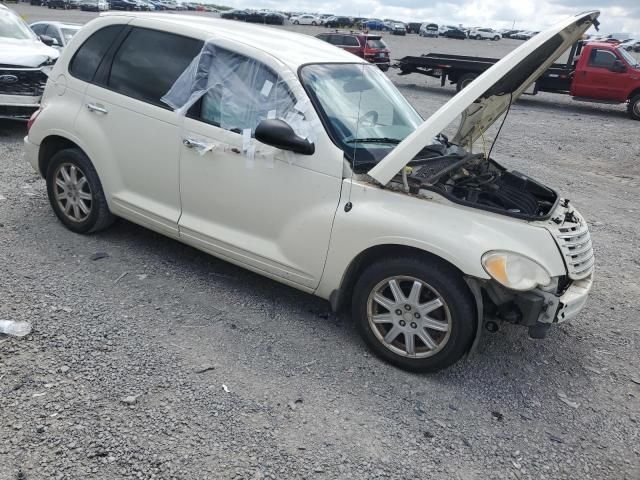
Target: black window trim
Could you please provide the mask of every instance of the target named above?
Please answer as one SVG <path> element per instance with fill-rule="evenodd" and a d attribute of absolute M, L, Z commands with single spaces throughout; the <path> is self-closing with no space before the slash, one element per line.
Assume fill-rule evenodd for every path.
<path fill-rule="evenodd" d="M 107 25 L 95 31 L 85 39 L 83 43 L 77 48 L 67 66 L 67 73 L 72 77 L 86 83 L 93 84 L 105 60 L 109 55 L 110 52 L 120 46 L 123 40 L 126 36 L 131 28 L 128 24 L 122 23 L 112 23 L 114 24 Z M 116 36 L 114 41 L 102 58 L 91 79 L 87 80 L 80 78 L 72 73 L 71 68 L 78 54 L 90 39 L 99 32 L 113 26 L 123 26 L 122 30 Z"/>
<path fill-rule="evenodd" d="M 153 28 L 126 25 L 122 32 L 121 31 L 103 58 L 98 67 L 91 83 L 105 89 L 128 98 L 139 101 L 143 103 L 167 110 L 171 110 L 170 106 L 160 102 L 153 102 L 125 94 L 117 90 L 112 88 L 107 84 L 110 76 L 115 56 L 123 44 L 134 29 L 141 30 L 145 30 L 168 34 L 198 41 L 204 46 L 204 40 L 197 38 Z"/>

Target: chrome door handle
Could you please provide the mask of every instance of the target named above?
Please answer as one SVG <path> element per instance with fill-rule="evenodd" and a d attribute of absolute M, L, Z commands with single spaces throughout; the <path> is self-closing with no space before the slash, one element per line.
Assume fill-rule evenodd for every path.
<path fill-rule="evenodd" d="M 200 149 L 206 149 L 210 146 L 209 145 L 203 142 L 198 141 L 191 138 L 183 138 L 183 145 L 188 148 L 193 149 L 195 148 Z"/>
<path fill-rule="evenodd" d="M 96 104 L 89 103 L 86 106 L 89 111 L 103 114 L 107 114 L 108 110 L 105 108 Z"/>

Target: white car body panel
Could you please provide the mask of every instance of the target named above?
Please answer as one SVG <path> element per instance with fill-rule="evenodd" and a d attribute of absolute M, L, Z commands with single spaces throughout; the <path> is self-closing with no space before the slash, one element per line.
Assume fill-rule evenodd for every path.
<path fill-rule="evenodd" d="M 462 122 L 453 143 L 468 146 L 487 130 L 507 108 L 510 102 L 515 100 L 565 51 L 582 36 L 591 25 L 588 21 L 578 25 L 583 19 L 596 19 L 600 12 L 588 12 L 565 20 L 536 36 L 508 54 L 478 77 L 433 114 L 418 128 L 408 136 L 387 156 L 369 171 L 369 175 L 385 186 L 414 156 L 459 116 L 463 115 Z M 483 94 L 499 82 L 519 64 L 530 56 L 556 35 L 562 35 L 563 42 L 553 54 L 541 60 L 537 69 L 522 82 L 512 96 L 504 95 L 497 95 L 481 100 L 479 104 L 475 103 Z"/>
<path fill-rule="evenodd" d="M 480 257 L 489 250 L 506 250 L 520 253 L 538 262 L 553 276 L 566 275 L 566 268 L 555 241 L 542 222 L 528 222 L 454 204 L 435 194 L 430 198 L 418 198 L 355 179 L 352 185 L 342 150 L 333 144 L 324 128 L 316 131 L 315 155 L 306 156 L 277 151 L 272 169 L 258 159 L 250 167 L 238 152 L 242 146 L 242 136 L 76 79 L 68 73 L 68 63 L 80 44 L 99 28 L 115 23 L 127 23 L 206 40 L 259 60 L 279 73 L 298 100 L 309 100 L 297 77 L 298 68 L 310 62 L 368 63 L 319 39 L 282 30 L 208 18 L 159 14 L 114 13 L 101 15 L 76 34 L 53 69 L 42 104 L 43 108 L 25 141 L 25 155 L 37 171 L 39 147 L 48 136 L 60 136 L 78 145 L 94 163 L 113 213 L 279 281 L 327 299 L 339 288 L 350 263 L 363 251 L 378 245 L 401 245 L 429 252 L 451 263 L 466 275 L 487 279 Z M 434 136 L 486 90 L 486 84 L 474 82 L 397 147 L 372 173 L 375 179 L 384 184 L 404 166 L 412 150 Z M 182 144 L 183 139 L 191 138 L 231 147 L 200 154 Z M 489 75 L 492 84 L 513 66 L 511 61 Z M 108 109 L 106 116 L 87 110 L 88 103 Z M 320 122 L 314 110 L 310 110 L 310 120 Z M 347 212 L 344 207 L 348 201 L 354 206 Z"/>

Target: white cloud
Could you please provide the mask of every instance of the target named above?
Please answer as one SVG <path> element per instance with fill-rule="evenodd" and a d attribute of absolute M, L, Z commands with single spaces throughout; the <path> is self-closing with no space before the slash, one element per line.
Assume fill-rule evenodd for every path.
<path fill-rule="evenodd" d="M 388 18 L 409 21 L 431 21 L 442 23 L 462 24 L 468 26 L 490 26 L 496 28 L 506 28 L 515 23 L 516 28 L 531 29 L 542 29 L 567 16 L 591 9 L 600 9 L 601 32 L 623 32 L 640 34 L 640 0 L 520 0 L 516 3 L 503 0 L 438 0 L 434 3 L 428 3 L 423 0 L 353 0 L 343 3 L 324 1 L 315 2 L 311 0 L 228 0 L 225 4 L 240 8 L 267 8 L 284 11 L 331 13 L 353 16 Z"/>

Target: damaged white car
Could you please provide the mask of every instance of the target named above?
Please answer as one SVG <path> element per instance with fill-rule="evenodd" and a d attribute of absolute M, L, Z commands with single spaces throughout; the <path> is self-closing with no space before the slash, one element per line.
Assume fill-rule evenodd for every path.
<path fill-rule="evenodd" d="M 349 309 L 367 344 L 380 356 L 399 367 L 416 371 L 434 371 L 451 365 L 472 349 L 486 321 L 506 321 L 528 326 L 531 336 L 542 337 L 551 325 L 572 318 L 583 308 L 592 284 L 594 257 L 587 224 L 571 203 L 550 188 L 521 173 L 508 170 L 484 153 L 472 153 L 471 146 L 543 72 L 597 20 L 598 12 L 588 12 L 566 20 L 513 51 L 424 121 L 377 67 L 315 38 L 275 29 L 202 18 L 157 14 L 106 14 L 88 24 L 73 39 L 54 68 L 39 111 L 33 116 L 25 147 L 28 160 L 45 179 L 52 208 L 65 227 L 81 234 L 108 227 L 117 215 L 279 281 L 329 300 L 335 310 Z M 459 116 L 463 117 L 456 137 L 450 140 L 439 133 Z"/>
<path fill-rule="evenodd" d="M 58 51 L 48 46 L 38 37 L 32 31 L 22 19 L 11 10 L 0 4 L 0 118 L 21 119 L 26 121 L 38 107 L 47 79 L 47 73 L 58 57 Z M 53 43 L 53 39 L 45 37 L 45 41 Z"/>

